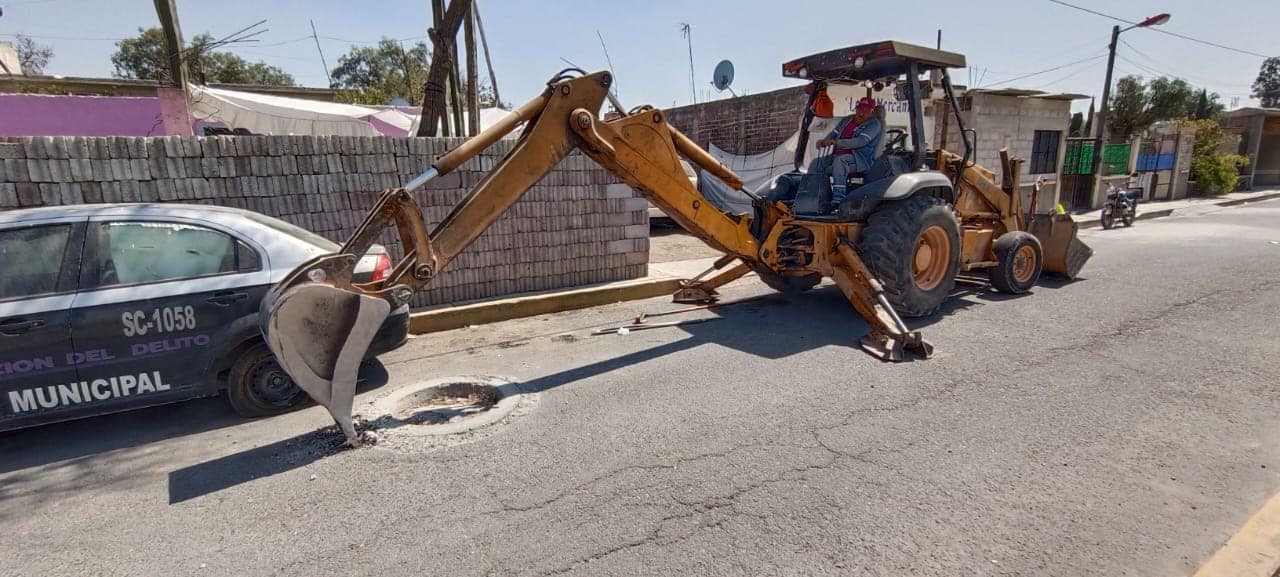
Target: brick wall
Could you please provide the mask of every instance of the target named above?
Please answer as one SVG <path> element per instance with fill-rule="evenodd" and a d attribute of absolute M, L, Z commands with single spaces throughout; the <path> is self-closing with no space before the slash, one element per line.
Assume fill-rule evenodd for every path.
<path fill-rule="evenodd" d="M 723 150 L 741 155 L 755 154 L 772 150 L 797 130 L 807 99 L 803 85 L 779 90 L 670 109 L 666 111 L 667 120 L 701 146 L 715 145 Z"/>
<path fill-rule="evenodd" d="M 406 139 L 351 137 L 252 136 L 248 137 L 29 137 L 0 139 L 0 209 L 106 202 L 178 202 L 221 205 L 249 209 L 299 225 L 341 244 L 353 231 L 382 190 L 400 186 L 429 166 L 431 159 L 462 141 L 456 138 Z M 531 190 L 412 300 L 415 307 L 642 277 L 647 273 L 648 242 L 647 203 L 586 157 L 574 153 Z M 420 191 L 418 197 L 430 230 L 510 149 L 512 141 L 503 141 Z M 397 258 L 402 252 L 398 238 L 389 230 L 381 240 Z"/>

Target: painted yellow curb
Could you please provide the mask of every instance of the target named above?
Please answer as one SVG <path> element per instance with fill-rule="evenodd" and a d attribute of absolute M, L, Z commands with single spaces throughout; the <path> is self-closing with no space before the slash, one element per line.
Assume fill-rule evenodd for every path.
<path fill-rule="evenodd" d="M 1280 493 L 1278 493 L 1247 521 L 1244 526 L 1195 573 L 1193 577 L 1274 577 L 1280 570 Z"/>
<path fill-rule="evenodd" d="M 680 279 L 671 278 L 576 289 L 545 294 L 493 300 L 412 313 L 410 320 L 410 333 L 417 334 L 440 331 L 537 315 L 591 307 L 618 302 L 670 295 L 680 288 Z"/>

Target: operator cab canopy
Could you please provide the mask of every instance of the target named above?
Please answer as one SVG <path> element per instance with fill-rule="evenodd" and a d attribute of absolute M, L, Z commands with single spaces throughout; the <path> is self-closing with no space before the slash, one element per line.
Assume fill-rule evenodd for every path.
<path fill-rule="evenodd" d="M 799 58 L 782 64 L 783 77 L 820 81 L 843 82 L 861 82 L 898 78 L 909 73 L 909 64 L 913 62 L 918 66 L 917 75 L 936 69 L 967 67 L 965 55 L 894 41 L 878 42 L 833 50 Z"/>

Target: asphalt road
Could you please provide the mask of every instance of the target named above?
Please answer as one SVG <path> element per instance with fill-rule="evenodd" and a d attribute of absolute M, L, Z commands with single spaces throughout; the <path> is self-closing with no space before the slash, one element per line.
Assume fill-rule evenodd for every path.
<path fill-rule="evenodd" d="M 244 423 L 214 399 L 0 435 L 0 574 L 7 575 L 1149 575 L 1188 575 L 1280 487 L 1280 316 L 1280 200 L 1084 233 L 1097 253 L 1078 282 L 1040 286 L 1033 295 L 1012 299 L 970 288 L 921 328 L 938 349 L 932 361 L 882 365 L 855 348 L 864 326 L 832 286 L 793 302 L 771 299 L 688 316 L 720 316 L 720 321 L 616 336 L 589 336 L 591 327 L 625 322 L 637 311 L 673 308 L 660 298 L 417 337 L 367 372 L 366 400 L 419 380 L 466 374 L 505 375 L 538 390 L 536 407 L 465 443 L 424 453 L 375 448 L 336 452 L 323 410 L 313 407 L 276 418 Z M 730 298 L 766 293 L 754 280 L 730 287 Z"/>

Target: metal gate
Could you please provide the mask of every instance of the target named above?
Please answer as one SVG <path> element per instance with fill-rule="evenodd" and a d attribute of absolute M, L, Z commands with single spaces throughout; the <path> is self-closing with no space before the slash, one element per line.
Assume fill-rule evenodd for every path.
<path fill-rule="evenodd" d="M 1173 172 L 1175 167 L 1178 147 L 1179 135 L 1175 134 L 1169 134 L 1142 141 L 1135 169 L 1139 173 L 1151 173 L 1151 178 L 1148 194 L 1148 200 L 1168 200 L 1172 197 Z"/>
<path fill-rule="evenodd" d="M 1091 138 L 1067 138 L 1061 178 L 1060 201 L 1067 210 L 1085 210 L 1091 208 L 1094 185 L 1094 177 L 1092 171 L 1095 140 Z"/>

